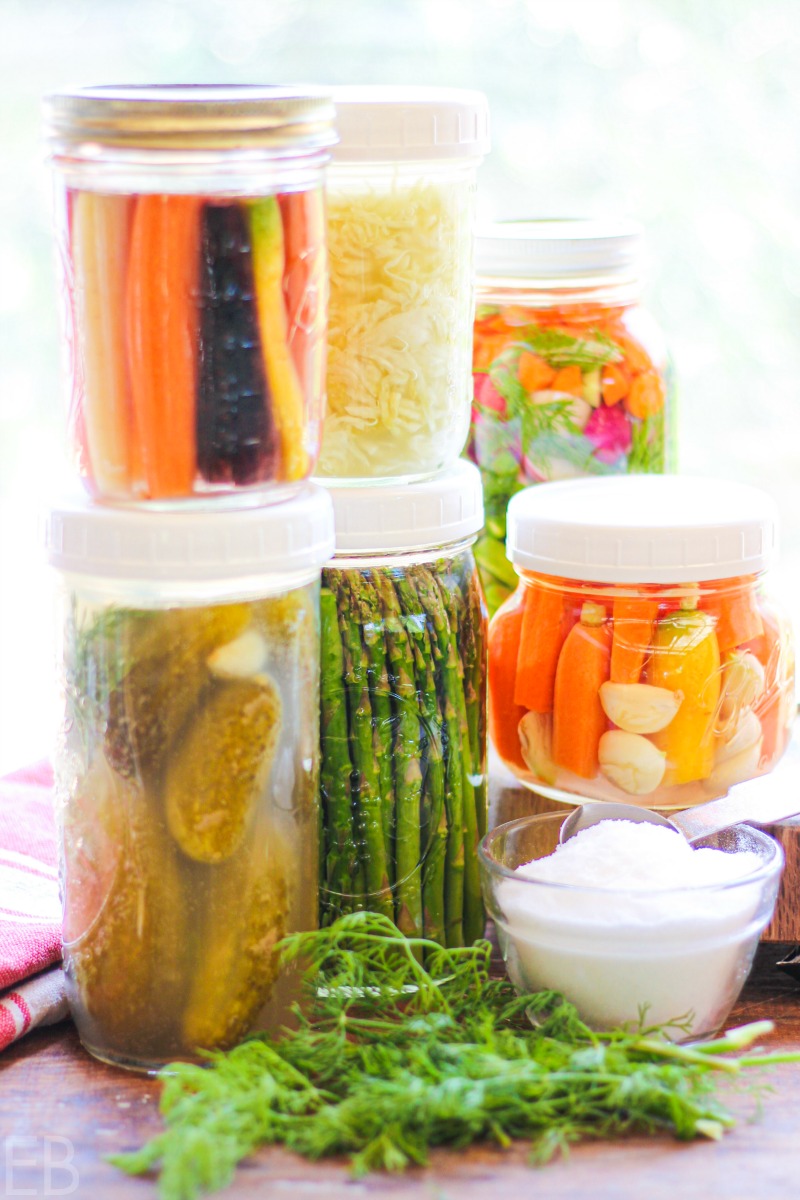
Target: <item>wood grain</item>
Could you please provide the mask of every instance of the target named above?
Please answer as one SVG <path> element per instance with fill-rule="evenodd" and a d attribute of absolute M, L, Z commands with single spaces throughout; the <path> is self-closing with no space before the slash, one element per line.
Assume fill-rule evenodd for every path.
<path fill-rule="evenodd" d="M 797 1172 L 800 1165 L 800 1066 L 784 1065 L 770 1070 L 760 1120 L 749 1123 L 757 1108 L 753 1095 L 732 1092 L 727 1100 L 741 1121 L 720 1143 L 679 1143 L 666 1136 L 576 1146 L 568 1159 L 537 1170 L 528 1166 L 525 1146 L 518 1145 L 505 1152 L 485 1147 L 457 1153 L 436 1152 L 429 1168 L 398 1177 L 376 1176 L 353 1182 L 344 1163 L 309 1164 L 279 1149 L 263 1151 L 242 1167 L 226 1196 L 239 1200 L 290 1196 L 302 1200 L 354 1200 L 387 1197 L 397 1200 L 505 1200 L 676 1200 L 783 1200 L 798 1193 Z M 38 1031 L 5 1053 L 0 1066 L 0 1128 L 3 1132 L 3 1160 L 0 1164 L 0 1195 L 47 1197 L 47 1155 L 55 1165 L 72 1153 L 68 1166 L 51 1170 L 49 1195 L 69 1195 L 82 1200 L 145 1200 L 158 1194 L 153 1180 L 129 1179 L 103 1161 L 110 1151 L 135 1148 L 159 1128 L 157 1082 L 96 1063 L 82 1050 L 71 1025 Z M 778 1024 L 769 1049 L 800 1049 L 800 987 L 773 967 L 779 948 L 762 945 L 754 973 L 734 1014 L 734 1022 L 771 1017 Z"/>

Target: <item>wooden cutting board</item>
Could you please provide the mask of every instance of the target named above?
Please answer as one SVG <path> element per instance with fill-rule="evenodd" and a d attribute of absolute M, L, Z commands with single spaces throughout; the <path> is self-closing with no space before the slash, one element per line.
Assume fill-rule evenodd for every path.
<path fill-rule="evenodd" d="M 759 826 L 778 840 L 783 847 L 786 863 L 773 919 L 762 936 L 762 942 L 800 943 L 800 818 L 793 818 L 777 824 Z M 490 827 L 527 815 L 557 810 L 567 812 L 567 807 L 535 793 L 519 783 L 510 771 L 490 751 L 489 793 Z"/>

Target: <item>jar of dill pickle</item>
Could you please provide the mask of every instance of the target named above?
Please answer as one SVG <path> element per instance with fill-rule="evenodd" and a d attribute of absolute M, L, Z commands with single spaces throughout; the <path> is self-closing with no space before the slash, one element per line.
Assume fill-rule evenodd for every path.
<path fill-rule="evenodd" d="M 55 757 L 65 967 L 71 1008 L 83 1045 L 99 1059 L 143 1070 L 233 1045 L 255 1028 L 279 1028 L 297 991 L 297 980 L 279 970 L 274 946 L 287 933 L 312 929 L 317 925 L 319 596 L 320 568 L 334 550 L 331 505 L 324 491 L 309 486 L 289 504 L 236 511 L 166 513 L 74 504 L 51 512 L 47 534 L 50 562 L 58 569 L 63 717 Z"/>
<path fill-rule="evenodd" d="M 489 732 L 500 756 L 522 782 L 553 799 L 574 803 L 577 796 L 663 808 L 684 808 L 724 794 L 734 784 L 770 771 L 786 748 L 795 713 L 794 646 L 790 625 L 774 596 L 769 574 L 777 549 L 777 514 L 771 498 L 759 489 L 725 480 L 666 475 L 567 481 L 527 488 L 513 497 L 508 511 L 508 553 L 519 579 L 517 589 L 492 618 L 489 634 Z"/>
<path fill-rule="evenodd" d="M 469 427 L 473 299 L 473 235 L 477 168 L 488 147 L 488 104 L 483 93 L 456 89 L 381 86 L 334 88 L 338 141 L 328 174 L 328 228 L 331 282 L 328 338 L 327 405 L 317 476 L 330 483 L 380 485 L 426 478 L 453 464 L 463 450 Z"/>
<path fill-rule="evenodd" d="M 171 506 L 220 502 L 250 504 L 285 498 L 308 478 L 316 461 L 323 408 L 327 294 L 324 170 L 334 138 L 332 101 L 326 92 L 303 88 L 234 85 L 85 87 L 46 98 L 46 127 L 56 179 L 56 230 L 69 396 L 68 433 L 73 458 L 89 494 L 106 502 Z"/>
<path fill-rule="evenodd" d="M 321 599 L 321 801 L 325 872 L 320 889 L 322 923 L 354 908 L 374 909 L 393 918 L 404 933 L 456 947 L 483 937 L 485 921 L 478 870 L 477 845 L 487 825 L 485 609 L 471 546 L 483 522 L 480 476 L 475 466 L 462 461 L 430 481 L 379 488 L 332 488 L 336 529 L 336 555 L 323 571 Z"/>
<path fill-rule="evenodd" d="M 674 469 L 673 383 L 665 343 L 658 325 L 641 304 L 643 235 L 640 226 L 629 220 L 508 221 L 483 228 L 476 240 L 476 309 L 473 357 L 473 404 L 469 455 L 481 469 L 486 499 L 486 529 L 476 549 L 491 614 L 515 586 L 515 577 L 504 555 L 506 505 L 514 493 L 532 483 L 597 475 L 662 472 Z"/>

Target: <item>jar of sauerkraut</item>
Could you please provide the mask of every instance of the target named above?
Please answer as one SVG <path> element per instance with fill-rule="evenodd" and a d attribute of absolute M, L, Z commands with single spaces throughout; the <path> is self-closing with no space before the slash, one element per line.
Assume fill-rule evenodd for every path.
<path fill-rule="evenodd" d="M 488 149 L 488 106 L 482 93 L 434 88 L 373 87 L 334 89 L 339 142 L 328 176 L 328 228 L 331 278 L 326 413 L 318 475 L 330 482 L 379 484 L 425 478 L 453 463 L 463 449 L 469 426 L 473 301 L 472 255 L 476 168 Z"/>
<path fill-rule="evenodd" d="M 454 947 L 482 938 L 485 924 L 476 851 L 487 825 L 486 730 L 486 614 L 472 548 L 483 519 L 480 476 L 473 465 L 461 462 L 433 480 L 379 489 L 333 488 L 337 554 L 323 571 L 321 599 L 321 796 L 324 872 L 320 892 L 322 922 L 356 908 L 374 909 L 393 918 L 404 933 Z"/>
<path fill-rule="evenodd" d="M 323 172 L 333 140 L 333 106 L 327 93 L 280 86 L 175 86 L 85 88 L 47 98 L 47 129 L 57 181 L 57 236 L 70 403 L 68 433 L 72 454 L 88 493 L 106 502 L 181 505 L 215 502 L 261 503 L 295 492 L 311 473 L 317 456 L 324 395 L 327 277 Z"/>
<path fill-rule="evenodd" d="M 663 472 L 674 468 L 673 384 L 663 334 L 641 302 L 643 243 L 641 227 L 629 220 L 508 221 L 483 228 L 476 240 L 476 309 L 473 363 L 474 396 L 469 454 L 481 469 L 486 495 L 486 529 L 476 551 L 491 613 L 515 587 L 515 577 L 504 555 L 506 508 L 512 494 L 531 483 L 597 475 Z"/>
<path fill-rule="evenodd" d="M 772 597 L 768 571 L 775 558 L 777 517 L 773 501 L 761 490 L 729 481 L 667 475 L 548 483 L 517 493 L 508 508 L 508 552 L 519 578 L 518 588 L 492 618 L 489 637 L 490 733 L 499 755 L 523 783 L 552 798 L 574 803 L 576 795 L 663 808 L 684 808 L 724 794 L 731 785 L 769 771 L 785 750 L 796 710 L 793 637 L 787 619 Z"/>
<path fill-rule="evenodd" d="M 49 557 L 59 573 L 63 721 L 55 757 L 65 968 L 72 1014 L 85 1047 L 100 1059 L 144 1070 L 234 1044 L 255 1028 L 279 1028 L 298 992 L 296 978 L 280 971 L 274 947 L 285 934 L 317 927 L 319 596 L 320 568 L 334 550 L 331 505 L 325 492 L 310 487 L 286 505 L 218 513 L 155 513 L 81 504 L 55 510 L 48 521 Z"/>

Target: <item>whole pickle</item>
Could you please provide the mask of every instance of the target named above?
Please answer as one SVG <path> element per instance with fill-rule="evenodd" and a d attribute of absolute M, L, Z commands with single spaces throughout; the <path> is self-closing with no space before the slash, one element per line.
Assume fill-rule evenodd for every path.
<path fill-rule="evenodd" d="M 179 732 L 210 678 L 206 660 L 214 649 L 236 638 L 248 624 L 250 612 L 245 604 L 226 605 L 158 611 L 147 614 L 133 613 L 131 622 L 118 628 L 118 656 L 130 666 L 109 693 L 106 732 L 106 752 L 112 765 L 124 775 L 140 774 L 145 780 L 155 780 L 162 767 L 167 749 Z"/>
<path fill-rule="evenodd" d="M 287 910 L 286 856 L 273 845 L 268 857 L 261 853 L 257 855 L 248 843 L 238 855 L 221 865 L 205 868 L 207 876 L 205 912 L 197 929 L 196 969 L 184 1014 L 183 1033 L 186 1049 L 228 1049 L 250 1032 L 261 1008 L 268 1000 L 279 970 L 275 945 L 285 935 Z"/>
<path fill-rule="evenodd" d="M 281 697 L 272 679 L 263 674 L 251 679 L 233 679 L 215 684 L 187 726 L 181 740 L 170 755 L 165 772 L 165 799 L 168 828 L 183 852 L 192 859 L 204 863 L 218 863 L 230 857 L 240 845 L 274 760 L 281 724 Z"/>
<path fill-rule="evenodd" d="M 190 925 L 177 852 L 151 799 L 136 784 L 107 771 L 102 791 L 94 790 L 91 809 L 83 810 L 79 793 L 66 801 L 63 817 L 66 892 L 65 959 L 73 1012 L 84 1039 L 102 1057 L 165 1060 L 182 1050 L 180 1030 L 176 1017 L 183 1005 L 187 970 L 184 959 Z M 105 831 L 96 846 L 110 853 L 86 856 L 88 813 Z M 104 803 L 114 811 L 102 813 Z M 113 845 L 115 831 L 120 841 Z"/>

